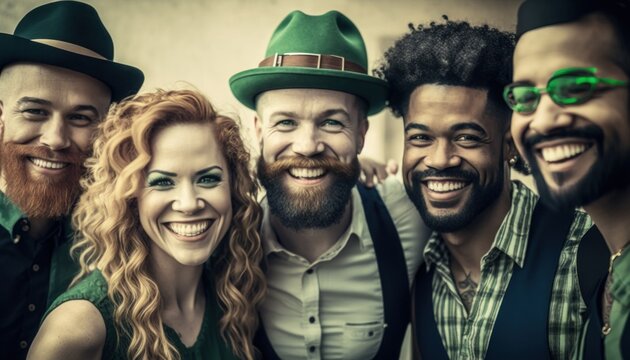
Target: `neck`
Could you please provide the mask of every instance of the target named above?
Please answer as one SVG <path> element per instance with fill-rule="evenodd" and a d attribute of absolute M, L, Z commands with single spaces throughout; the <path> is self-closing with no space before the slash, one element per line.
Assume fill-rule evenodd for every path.
<path fill-rule="evenodd" d="M 194 309 L 196 305 L 203 297 L 203 288 L 201 283 L 201 279 L 203 270 L 203 265 L 198 265 L 190 266 L 181 264 L 165 253 L 155 245 L 151 245 L 150 268 L 153 279 L 159 288 L 163 309 L 175 308 L 182 309 Z"/>
<path fill-rule="evenodd" d="M 511 202 L 511 184 L 509 180 L 506 180 L 501 193 L 494 203 L 490 205 L 485 209 L 465 227 L 454 232 L 446 233 L 440 233 L 441 237 L 449 251 L 452 265 L 458 266 L 466 273 L 479 273 L 481 264 L 481 258 L 488 252 L 492 245 L 499 228 L 510 208 Z"/>
<path fill-rule="evenodd" d="M 630 213 L 630 184 L 626 188 L 611 191 L 584 207 L 584 208 L 597 226 L 604 238 L 611 253 L 614 253 L 622 249 L 630 240 L 630 222 L 627 220 Z"/>
<path fill-rule="evenodd" d="M 337 223 L 325 228 L 321 228 L 301 229 L 297 230 L 284 226 L 278 218 L 272 215 L 270 219 L 271 225 L 275 232 L 279 242 L 288 250 L 295 254 L 300 256 L 312 263 L 335 244 L 350 225 L 352 218 L 352 199 L 351 197 L 346 206 L 340 221 Z"/>

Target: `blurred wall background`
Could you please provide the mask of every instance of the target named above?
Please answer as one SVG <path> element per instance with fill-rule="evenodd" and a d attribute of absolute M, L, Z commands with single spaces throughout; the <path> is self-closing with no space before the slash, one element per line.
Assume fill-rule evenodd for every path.
<path fill-rule="evenodd" d="M 253 132 L 253 112 L 240 105 L 230 92 L 228 82 L 230 76 L 240 71 L 255 67 L 262 58 L 271 34 L 280 21 L 292 10 L 299 9 L 310 14 L 321 14 L 332 9 L 339 10 L 353 20 L 362 33 L 368 50 L 370 70 L 378 65 L 385 50 L 407 31 L 409 22 L 416 24 L 440 21 L 443 13 L 453 20 L 466 20 L 474 24 L 486 23 L 501 29 L 514 31 L 517 9 L 521 0 L 257 0 L 85 0 L 96 8 L 115 41 L 115 60 L 136 66 L 144 71 L 146 78 L 142 91 L 149 91 L 158 88 L 177 88 L 194 86 L 206 94 L 220 110 L 240 117 L 246 137 L 257 154 Z M 403 141 L 402 120 L 396 119 L 387 109 L 370 119 L 371 123 L 364 154 L 383 161 L 391 158 L 401 162 Z M 0 0 L 0 32 L 12 33 L 19 20 L 31 9 L 49 1 L 43 0 Z"/>

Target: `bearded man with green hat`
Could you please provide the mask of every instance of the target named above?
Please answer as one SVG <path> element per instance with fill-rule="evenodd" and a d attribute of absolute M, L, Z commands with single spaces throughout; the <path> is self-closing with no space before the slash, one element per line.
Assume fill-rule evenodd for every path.
<path fill-rule="evenodd" d="M 238 73 L 229 80 L 234 95 L 241 103 L 257 112 L 255 123 L 261 149 L 258 165 L 258 176 L 267 193 L 262 205 L 265 212 L 261 231 L 267 271 L 268 295 L 260 310 L 262 324 L 256 340 L 265 358 L 354 359 L 397 359 L 409 318 L 409 283 L 421 261 L 421 249 L 429 233 L 401 184 L 391 177 L 373 190 L 357 184 L 360 169 L 357 156 L 363 148 L 368 127 L 367 115 L 375 114 L 384 107 L 387 90 L 386 82 L 367 74 L 367 54 L 362 36 L 352 21 L 336 10 L 314 17 L 295 10 L 283 20 L 272 35 L 265 55 L 258 67 Z"/>
<path fill-rule="evenodd" d="M 0 129 L 2 141 L 0 145 L 0 299 L 0 347 L 4 359 L 24 359 L 48 303 L 65 290 L 77 269 L 68 255 L 73 231 L 69 225 L 68 216 L 80 192 L 79 179 L 83 172 L 83 161 L 90 154 L 94 132 L 98 124 L 107 113 L 110 104 L 138 91 L 145 77 L 139 69 L 113 62 L 113 41 L 93 7 L 73 1 L 59 1 L 34 8 L 19 22 L 13 34 L 0 34 Z"/>

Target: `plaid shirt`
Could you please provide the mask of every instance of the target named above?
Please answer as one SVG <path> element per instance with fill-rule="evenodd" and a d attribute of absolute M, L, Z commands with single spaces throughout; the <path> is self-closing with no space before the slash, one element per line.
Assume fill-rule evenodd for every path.
<path fill-rule="evenodd" d="M 448 250 L 437 233 L 433 233 L 424 251 L 427 269 L 435 264 L 436 268 L 432 284 L 433 290 L 432 298 L 437 326 L 448 355 L 450 359 L 484 359 L 500 306 L 510 280 L 514 264 L 523 267 L 529 234 L 529 226 L 538 196 L 519 182 L 512 182 L 511 208 L 500 226 L 491 248 L 481 259 L 481 276 L 477 291 L 469 315 L 463 304 L 451 275 Z M 580 314 L 585 307 L 580 291 L 577 275 L 576 260 L 579 241 L 590 228 L 593 223 L 586 213 L 580 210 L 576 210 L 575 216 L 562 251 L 552 291 L 549 315 L 549 342 L 552 358 L 557 359 L 569 359 L 577 340 L 582 323 Z"/>

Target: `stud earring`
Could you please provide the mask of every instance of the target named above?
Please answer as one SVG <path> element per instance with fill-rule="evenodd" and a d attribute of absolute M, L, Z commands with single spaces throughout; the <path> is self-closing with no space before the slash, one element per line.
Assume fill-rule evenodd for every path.
<path fill-rule="evenodd" d="M 509 166 L 513 167 L 517 164 L 518 160 L 518 156 L 516 155 L 514 155 L 514 156 L 510 158 L 508 162 Z"/>

